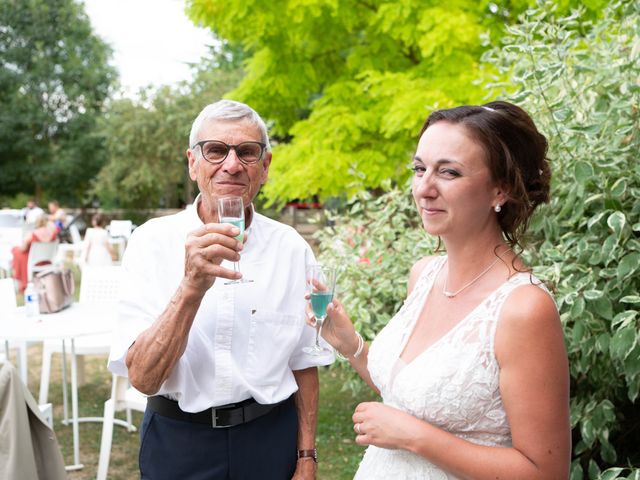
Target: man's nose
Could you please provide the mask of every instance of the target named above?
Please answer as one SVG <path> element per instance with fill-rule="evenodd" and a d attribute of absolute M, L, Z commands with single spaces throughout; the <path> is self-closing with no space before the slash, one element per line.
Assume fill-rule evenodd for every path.
<path fill-rule="evenodd" d="M 244 166 L 240 160 L 236 151 L 235 147 L 231 147 L 228 154 L 223 163 L 223 169 L 230 173 L 237 173 L 244 170 Z"/>

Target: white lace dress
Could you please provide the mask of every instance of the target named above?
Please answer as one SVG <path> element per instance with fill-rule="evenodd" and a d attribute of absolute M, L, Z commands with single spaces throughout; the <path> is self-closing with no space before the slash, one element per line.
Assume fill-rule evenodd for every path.
<path fill-rule="evenodd" d="M 499 368 L 494 352 L 494 340 L 499 313 L 507 296 L 518 286 L 533 283 L 544 288 L 536 278 L 527 273 L 518 273 L 505 282 L 452 329 L 405 366 L 399 357 L 409 338 L 436 276 L 446 261 L 446 257 L 439 257 L 425 267 L 414 288 L 402 307 L 373 341 L 369 352 L 368 369 L 372 379 L 380 390 L 384 403 L 402 410 L 473 443 L 496 446 L 511 446 L 510 426 L 503 407 L 499 387 Z M 404 450 L 391 450 L 369 445 L 355 477 L 358 480 L 416 480 L 420 479 L 451 480 L 456 478 L 419 456 Z"/>

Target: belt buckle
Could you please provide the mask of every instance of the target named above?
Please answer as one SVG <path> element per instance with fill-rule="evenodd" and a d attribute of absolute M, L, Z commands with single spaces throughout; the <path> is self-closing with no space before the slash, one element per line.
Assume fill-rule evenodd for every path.
<path fill-rule="evenodd" d="M 218 412 L 216 408 L 212 408 L 211 410 L 212 418 L 212 428 L 225 428 L 228 426 L 218 425 L 217 424 L 218 416 Z"/>
<path fill-rule="evenodd" d="M 212 428 L 229 428 L 233 425 L 219 425 L 217 424 L 218 420 L 218 408 L 213 408 L 211 409 L 212 417 Z"/>

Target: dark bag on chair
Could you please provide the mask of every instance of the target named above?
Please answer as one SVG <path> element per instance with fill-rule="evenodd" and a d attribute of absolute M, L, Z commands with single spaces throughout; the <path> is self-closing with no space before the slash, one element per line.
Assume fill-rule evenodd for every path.
<path fill-rule="evenodd" d="M 34 284 L 39 297 L 39 305 L 40 313 L 55 313 L 69 306 L 73 302 L 75 289 L 74 278 L 71 270 L 54 267 L 37 273 L 34 277 Z"/>

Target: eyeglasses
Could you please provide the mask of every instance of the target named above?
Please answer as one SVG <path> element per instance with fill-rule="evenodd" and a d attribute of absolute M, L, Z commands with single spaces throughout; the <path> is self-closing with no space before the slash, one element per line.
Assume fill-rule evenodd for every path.
<path fill-rule="evenodd" d="M 193 145 L 192 150 L 200 146 L 204 159 L 212 164 L 221 164 L 227 157 L 231 149 L 233 149 L 241 163 L 246 164 L 253 164 L 257 162 L 262 158 L 266 146 L 264 143 L 253 141 L 243 142 L 237 145 L 227 144 L 221 141 L 213 140 L 204 140 Z"/>

